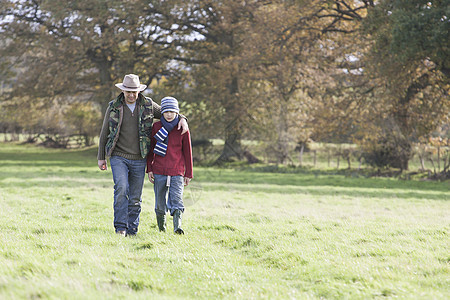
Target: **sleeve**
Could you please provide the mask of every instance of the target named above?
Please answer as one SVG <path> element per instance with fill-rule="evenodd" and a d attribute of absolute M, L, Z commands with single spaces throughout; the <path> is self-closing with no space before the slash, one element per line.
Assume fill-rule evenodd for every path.
<path fill-rule="evenodd" d="M 185 174 L 184 176 L 188 178 L 193 178 L 193 167 L 192 148 L 191 143 L 190 132 L 188 131 L 182 136 L 183 148 L 183 153 L 185 161 Z"/>
<path fill-rule="evenodd" d="M 152 165 L 155 155 L 153 152 L 154 148 L 156 144 L 156 140 L 154 137 L 155 133 L 156 135 L 155 128 L 156 127 L 152 127 L 152 133 L 150 147 L 149 152 L 147 155 L 147 168 L 146 173 L 152 172 Z"/>
<path fill-rule="evenodd" d="M 99 141 L 98 153 L 97 158 L 99 160 L 105 160 L 105 147 L 109 133 L 109 123 L 108 125 L 110 112 L 110 107 L 108 107 L 105 114 L 102 127 L 100 134 Z"/>
<path fill-rule="evenodd" d="M 153 112 L 154 118 L 159 119 L 161 119 L 162 114 L 161 113 L 161 109 L 160 105 L 153 101 L 152 100 L 153 104 Z"/>

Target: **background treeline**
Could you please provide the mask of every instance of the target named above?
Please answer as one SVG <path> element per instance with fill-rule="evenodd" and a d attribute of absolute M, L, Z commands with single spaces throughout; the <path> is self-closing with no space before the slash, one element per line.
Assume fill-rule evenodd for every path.
<path fill-rule="evenodd" d="M 76 1 L 36 0 L 22 1 L 2 0 L 0 11 L 0 131 L 13 138 L 19 134 L 26 134 L 30 141 L 42 140 L 51 145 L 67 146 L 71 137 L 75 137 L 80 145 L 91 145 L 98 134 L 106 104 L 119 93 L 113 84 L 121 82 L 125 73 L 137 73 L 150 88 L 145 92 L 157 102 L 167 94 L 180 99 L 183 113 L 188 116 L 194 142 L 206 148 L 214 138 L 224 141 L 214 159 L 218 162 L 246 159 L 250 161 L 261 159 L 282 164 L 297 162 L 303 153 L 312 142 L 357 145 L 357 150 L 341 150 L 342 158 L 357 152 L 357 159 L 378 167 L 392 167 L 406 170 L 413 155 L 417 153 L 423 162 L 431 150 L 439 157 L 439 176 L 449 177 L 450 55 L 449 35 L 450 23 L 450 1 L 394 0 L 369 1 L 333 0 L 237 1 L 233 0 L 209 1 L 80 0 Z M 264 155 L 259 155 L 246 146 L 248 140 L 257 144 Z"/>

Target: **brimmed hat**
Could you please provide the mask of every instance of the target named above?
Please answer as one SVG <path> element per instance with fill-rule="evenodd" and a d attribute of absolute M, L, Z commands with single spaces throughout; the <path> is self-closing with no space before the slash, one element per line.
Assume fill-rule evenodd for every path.
<path fill-rule="evenodd" d="M 140 84 L 139 76 L 134 74 L 128 74 L 124 76 L 123 83 L 121 83 L 115 84 L 115 86 L 124 91 L 142 91 L 146 89 L 147 85 Z"/>
<path fill-rule="evenodd" d="M 177 99 L 176 99 L 173 97 L 164 97 L 161 101 L 161 114 L 162 114 L 167 111 L 171 111 L 174 112 L 179 113 L 179 108 Z"/>

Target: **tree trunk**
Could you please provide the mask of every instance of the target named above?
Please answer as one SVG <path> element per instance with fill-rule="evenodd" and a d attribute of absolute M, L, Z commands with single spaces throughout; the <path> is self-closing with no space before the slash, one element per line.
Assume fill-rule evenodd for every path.
<path fill-rule="evenodd" d="M 275 147 L 275 153 L 277 158 L 277 162 L 281 164 L 287 163 L 289 159 L 289 140 L 290 140 L 288 132 L 289 127 L 287 118 L 285 118 L 283 113 L 283 109 L 288 100 L 277 102 L 278 109 L 271 112 L 276 115 L 272 118 L 274 118 L 276 123 L 275 125 L 277 130 L 277 139 Z"/>
<path fill-rule="evenodd" d="M 108 55 L 102 52 L 98 52 L 93 49 L 89 49 L 86 53 L 88 57 L 97 67 L 99 71 L 99 75 L 100 89 L 96 93 L 95 97 L 95 101 L 100 105 L 102 114 L 102 121 L 108 105 L 108 104 L 114 97 L 121 92 L 114 86 L 114 76 L 111 76 L 112 68 L 113 61 L 108 60 Z M 117 77 L 122 78 L 126 74 L 118 74 Z"/>
<path fill-rule="evenodd" d="M 299 156 L 299 161 L 301 167 L 302 165 L 303 156 L 304 148 L 304 143 L 302 143 Z"/>
<path fill-rule="evenodd" d="M 240 102 L 238 96 L 238 79 L 235 75 L 231 80 L 228 86 L 229 98 L 226 103 L 226 115 L 228 120 L 225 129 L 225 142 L 223 150 L 221 155 L 216 161 L 216 163 L 221 164 L 221 163 L 231 161 L 231 158 L 235 157 L 240 160 L 243 158 L 243 150 L 241 144 L 242 133 L 241 132 L 240 116 L 243 112 L 243 107 Z"/>
<path fill-rule="evenodd" d="M 328 149 L 327 156 L 327 166 L 330 167 L 331 153 L 330 149 L 329 151 Z"/>
<path fill-rule="evenodd" d="M 279 133 L 279 138 L 277 139 L 276 152 L 277 159 L 278 163 L 283 164 L 285 164 L 288 160 L 289 156 L 288 149 L 288 142 L 287 135 L 284 131 Z"/>
<path fill-rule="evenodd" d="M 107 109 L 109 102 L 115 98 L 119 95 L 121 91 L 118 89 L 115 91 L 110 88 L 107 89 L 105 88 L 103 93 L 99 94 L 98 97 L 97 102 L 98 100 L 101 108 L 102 117 L 102 121 Z M 108 84 L 111 86 L 114 86 L 112 81 Z"/>
<path fill-rule="evenodd" d="M 227 128 L 225 143 L 222 153 L 215 163 L 219 163 L 218 164 L 231 161 L 231 158 L 235 157 L 240 160 L 242 157 L 242 153 L 243 153 L 241 145 L 241 134 L 238 128 L 232 124 L 231 124 L 230 128 Z"/>
<path fill-rule="evenodd" d="M 440 172 L 440 168 L 441 170 L 440 165 L 440 147 L 438 144 L 437 151 L 437 156 L 438 168 L 438 172 Z"/>

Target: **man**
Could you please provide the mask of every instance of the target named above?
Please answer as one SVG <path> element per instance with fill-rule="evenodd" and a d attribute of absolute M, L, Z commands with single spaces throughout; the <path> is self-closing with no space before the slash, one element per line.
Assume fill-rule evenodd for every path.
<path fill-rule="evenodd" d="M 98 165 L 101 170 L 107 170 L 106 158 L 109 157 L 113 175 L 114 185 L 114 225 L 116 233 L 124 236 L 137 234 L 142 201 L 141 196 L 145 177 L 146 159 L 150 146 L 153 118 L 161 119 L 161 111 L 160 106 L 147 97 L 140 94 L 147 86 L 140 83 L 139 77 L 133 73 L 124 76 L 123 82 L 115 85 L 123 91 L 118 97 L 110 102 L 106 111 L 100 136 L 98 154 Z M 188 131 L 188 126 L 185 118 L 180 118 L 178 129 L 182 128 L 184 133 Z"/>

